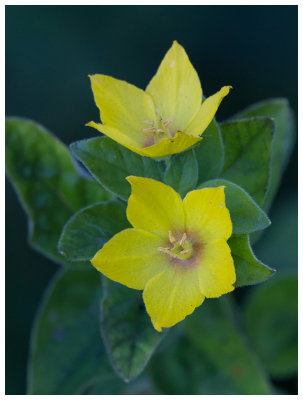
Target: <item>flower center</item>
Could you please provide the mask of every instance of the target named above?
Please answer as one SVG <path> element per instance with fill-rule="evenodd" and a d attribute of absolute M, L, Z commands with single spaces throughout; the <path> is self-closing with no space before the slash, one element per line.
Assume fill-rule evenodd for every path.
<path fill-rule="evenodd" d="M 187 260 L 192 257 L 193 253 L 193 246 L 190 240 L 187 239 L 187 235 L 185 232 L 182 237 L 179 241 L 176 240 L 171 231 L 169 231 L 168 234 L 169 240 L 171 244 L 169 247 L 158 247 L 158 250 L 166 254 L 167 254 L 173 258 L 181 260 Z"/>
<path fill-rule="evenodd" d="M 163 119 L 158 109 L 156 109 L 157 119 L 156 121 L 148 120 L 140 121 L 143 123 L 141 124 L 149 125 L 149 128 L 144 128 L 143 131 L 145 133 L 153 133 L 154 137 L 154 144 L 158 143 L 161 140 L 165 138 L 171 139 L 174 135 L 172 131 L 169 126 L 173 121 L 175 117 L 170 118 L 165 121 L 163 121 Z"/>

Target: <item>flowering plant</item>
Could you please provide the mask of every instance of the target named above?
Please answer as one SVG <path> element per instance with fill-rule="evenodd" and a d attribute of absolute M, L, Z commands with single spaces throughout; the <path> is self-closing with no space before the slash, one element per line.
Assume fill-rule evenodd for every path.
<path fill-rule="evenodd" d="M 254 355 L 247 349 L 242 335 L 232 321 L 233 304 L 231 295 L 226 295 L 238 287 L 260 283 L 273 275 L 275 270 L 256 258 L 252 246 L 270 224 L 267 214 L 272 203 L 292 147 L 294 127 L 292 113 L 285 99 L 273 99 L 255 104 L 222 123 L 215 121 L 214 116 L 222 100 L 229 92 L 231 86 L 225 86 L 214 95 L 204 99 L 199 79 L 183 48 L 175 41 L 145 91 L 108 76 L 94 75 L 90 77 L 95 100 L 100 111 L 102 123 L 88 123 L 105 135 L 83 140 L 71 144 L 70 151 L 42 127 L 34 122 L 18 118 L 6 118 L 6 163 L 8 175 L 29 218 L 29 241 L 34 248 L 62 266 L 47 292 L 34 327 L 29 368 L 29 394 L 107 394 L 128 393 L 126 383 L 137 378 L 151 359 L 149 376 L 162 386 L 153 363 L 160 361 L 170 370 L 173 366 L 165 358 L 165 349 L 177 342 L 183 354 L 190 354 L 192 364 L 201 355 L 206 357 L 210 366 L 197 364 L 208 381 L 210 371 L 223 373 L 222 385 L 229 394 L 270 394 L 271 388 Z M 158 343 L 159 349 L 151 360 Z"/>
<path fill-rule="evenodd" d="M 125 82 L 103 75 L 94 75 L 90 77 L 96 103 L 100 111 L 103 124 L 89 123 L 87 125 L 95 128 L 114 140 L 141 155 L 152 157 L 160 157 L 181 152 L 202 140 L 200 136 L 205 130 L 213 118 L 222 100 L 228 93 L 232 86 L 225 86 L 219 92 L 202 102 L 202 90 L 198 76 L 190 62 L 183 48 L 175 41 L 165 56 L 156 74 L 147 87 L 145 92 Z"/>

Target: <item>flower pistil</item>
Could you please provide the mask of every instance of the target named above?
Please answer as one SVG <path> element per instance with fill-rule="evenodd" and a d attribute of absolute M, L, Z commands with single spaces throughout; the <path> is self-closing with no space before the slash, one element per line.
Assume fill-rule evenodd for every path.
<path fill-rule="evenodd" d="M 163 122 L 163 119 L 158 109 L 156 109 L 157 120 L 155 121 L 149 120 L 145 120 L 141 121 L 142 124 L 149 125 L 149 127 L 143 129 L 144 134 L 145 133 L 152 133 L 154 136 L 154 144 L 158 143 L 159 142 L 163 139 L 170 139 L 174 137 L 175 133 L 171 130 L 169 126 L 175 119 L 175 117 L 172 117 L 168 119 Z"/>
<path fill-rule="evenodd" d="M 171 257 L 175 259 L 184 260 L 184 261 L 190 259 L 193 255 L 193 246 L 191 242 L 187 237 L 187 235 L 185 231 L 184 233 L 179 241 L 176 240 L 171 231 L 169 231 L 168 234 L 169 240 L 171 244 L 169 247 L 158 247 L 159 251 L 169 255 Z"/>

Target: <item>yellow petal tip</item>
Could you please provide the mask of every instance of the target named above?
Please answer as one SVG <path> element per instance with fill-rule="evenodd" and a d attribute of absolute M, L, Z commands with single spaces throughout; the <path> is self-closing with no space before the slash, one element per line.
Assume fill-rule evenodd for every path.
<path fill-rule="evenodd" d="M 96 258 L 98 257 L 96 257 L 98 253 L 98 251 L 91 260 L 90 258 L 90 262 L 92 266 L 98 270 L 97 264 L 96 262 Z"/>
<path fill-rule="evenodd" d="M 220 91 L 222 95 L 222 97 L 224 97 L 229 93 L 232 88 L 233 90 L 233 87 L 231 86 L 225 86 L 223 87 L 222 87 Z"/>
<path fill-rule="evenodd" d="M 88 77 L 89 77 L 91 82 L 94 82 L 92 81 L 97 82 L 95 81 L 99 78 L 97 77 L 104 76 L 103 74 L 89 74 Z"/>
<path fill-rule="evenodd" d="M 93 78 L 94 80 L 94 75 L 90 74 L 88 76 L 92 84 Z"/>
<path fill-rule="evenodd" d="M 156 331 L 161 332 L 162 332 L 162 327 L 159 326 L 154 324 L 153 322 L 153 326 Z"/>
<path fill-rule="evenodd" d="M 131 175 L 129 177 L 128 175 L 125 179 L 131 184 L 132 184 L 132 181 L 138 177 Z"/>
<path fill-rule="evenodd" d="M 94 127 L 96 123 L 92 121 L 91 121 L 87 123 L 86 122 L 85 126 Z"/>

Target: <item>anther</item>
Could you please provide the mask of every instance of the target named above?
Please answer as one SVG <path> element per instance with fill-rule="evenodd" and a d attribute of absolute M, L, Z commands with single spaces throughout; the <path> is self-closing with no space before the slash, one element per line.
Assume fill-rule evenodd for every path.
<path fill-rule="evenodd" d="M 168 119 L 163 123 L 164 127 L 167 127 L 174 119 L 175 121 L 175 117 L 172 117 Z"/>
<path fill-rule="evenodd" d="M 169 250 L 169 248 L 159 247 L 156 249 L 163 252 L 168 252 Z"/>
<path fill-rule="evenodd" d="M 179 253 L 182 255 L 187 254 L 193 251 L 191 250 L 193 249 L 186 249 L 188 250 L 183 250 Z"/>
<path fill-rule="evenodd" d="M 159 111 L 159 109 L 157 109 L 155 110 L 158 116 L 160 121 L 162 121 L 162 117 Z"/>
<path fill-rule="evenodd" d="M 145 128 L 147 129 L 143 129 L 143 132 L 150 133 L 156 133 L 157 132 L 156 128 Z"/>
<path fill-rule="evenodd" d="M 143 124 L 145 124 L 149 125 L 154 126 L 154 121 L 148 120 L 144 120 L 140 122 Z"/>
<path fill-rule="evenodd" d="M 168 234 L 169 240 L 172 244 L 176 242 L 176 240 L 171 231 L 168 231 Z"/>
<path fill-rule="evenodd" d="M 158 247 L 157 250 L 169 255 L 170 256 L 174 258 L 178 258 L 178 256 L 170 251 L 172 250 L 168 248 Z"/>
<path fill-rule="evenodd" d="M 180 246 L 184 246 L 183 245 L 187 237 L 187 235 L 188 234 L 184 233 L 180 241 L 179 240 Z"/>

